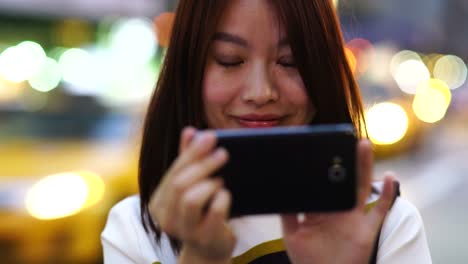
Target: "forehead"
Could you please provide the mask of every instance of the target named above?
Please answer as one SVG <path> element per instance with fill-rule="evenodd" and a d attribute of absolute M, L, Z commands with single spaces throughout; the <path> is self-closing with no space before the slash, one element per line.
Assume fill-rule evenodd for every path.
<path fill-rule="evenodd" d="M 255 38 L 264 40 L 267 39 L 277 40 L 284 35 L 283 28 L 277 15 L 273 5 L 267 0 L 231 0 L 224 11 L 220 22 L 217 27 L 217 32 L 225 32 L 241 36 L 246 38 L 253 39 Z"/>

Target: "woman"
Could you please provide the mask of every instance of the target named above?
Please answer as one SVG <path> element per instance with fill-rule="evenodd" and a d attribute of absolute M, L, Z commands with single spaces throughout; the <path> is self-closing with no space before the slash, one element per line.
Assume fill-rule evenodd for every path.
<path fill-rule="evenodd" d="M 301 218 L 294 215 L 270 216 L 251 216 L 228 220 L 231 196 L 217 177 L 209 177 L 229 159 L 227 151 L 216 147 L 216 137 L 208 129 L 279 126 L 352 122 L 358 131 L 363 132 L 363 112 L 359 91 L 346 60 L 339 23 L 330 0 L 180 0 L 171 39 L 156 91 L 149 105 L 141 149 L 139 178 L 140 196 L 126 199 L 112 209 L 102 237 L 105 263 L 289 263 L 369 263 L 374 243 L 381 230 L 377 259 L 377 263 L 431 263 L 422 222 L 416 209 L 403 199 L 398 198 L 391 209 L 393 187 L 391 175 L 385 178 L 380 197 L 371 210 L 365 211 L 366 204 L 376 199 L 375 195 L 370 195 L 372 156 L 369 142 L 362 139 L 358 146 L 359 190 L 358 206 L 353 211 L 327 214 L 308 214 Z"/>

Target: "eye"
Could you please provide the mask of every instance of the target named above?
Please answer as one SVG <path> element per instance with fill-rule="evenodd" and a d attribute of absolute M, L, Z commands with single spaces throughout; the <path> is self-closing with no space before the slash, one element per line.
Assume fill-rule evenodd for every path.
<path fill-rule="evenodd" d="M 221 67 L 230 68 L 237 67 L 243 64 L 244 63 L 244 59 L 242 57 L 235 55 L 215 54 L 214 57 L 214 59 L 218 65 L 223 66 Z"/>
<path fill-rule="evenodd" d="M 245 62 L 241 60 L 222 60 L 216 59 L 217 63 L 222 66 L 227 68 L 236 67 L 241 65 Z"/>
<path fill-rule="evenodd" d="M 282 57 L 278 60 L 278 64 L 284 67 L 291 68 L 296 68 L 296 65 L 294 59 L 293 60 L 292 56 L 285 56 L 287 57 Z"/>

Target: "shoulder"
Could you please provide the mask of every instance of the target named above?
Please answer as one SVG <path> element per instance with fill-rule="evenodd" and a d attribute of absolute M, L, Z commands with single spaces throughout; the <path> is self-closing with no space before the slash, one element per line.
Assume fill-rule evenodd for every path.
<path fill-rule="evenodd" d="M 140 217 L 140 199 L 138 195 L 134 195 L 126 198 L 114 205 L 111 209 L 109 213 L 109 218 L 116 218 L 120 219 L 124 221 L 134 220 L 135 217 L 138 218 Z"/>
<path fill-rule="evenodd" d="M 418 210 L 414 205 L 403 197 L 396 197 L 395 201 L 388 213 L 384 221 L 383 225 L 382 234 L 381 238 L 385 239 L 387 235 L 389 235 L 391 231 L 401 231 L 404 226 L 406 233 L 411 231 L 407 229 L 413 229 L 419 232 L 423 231 L 423 222 Z M 374 182 L 373 186 L 377 191 L 377 193 L 373 193 L 368 200 L 368 204 L 375 204 L 379 198 L 379 194 L 382 190 L 383 186 L 383 182 Z"/>
<path fill-rule="evenodd" d="M 424 225 L 422 219 L 418 210 L 414 205 L 404 198 L 398 197 L 395 202 L 393 206 L 386 216 L 383 226 L 381 236 L 382 241 L 385 241 L 389 239 L 393 236 L 399 240 L 403 240 L 403 241 L 412 239 L 412 237 L 420 235 L 424 232 Z"/>
<path fill-rule="evenodd" d="M 387 214 L 384 224 L 388 226 L 393 226 L 399 223 L 400 224 L 404 222 L 408 223 L 417 224 L 422 226 L 422 220 L 418 210 L 414 205 L 403 197 L 397 196 L 391 208 Z M 378 201 L 383 188 L 383 181 L 377 181 L 373 183 L 373 187 L 376 191 L 371 194 L 367 200 L 367 204 L 371 206 L 375 205 Z M 398 193 L 400 192 L 398 189 Z"/>
<path fill-rule="evenodd" d="M 423 222 L 420 214 L 417 208 L 409 201 L 401 197 L 397 197 L 392 207 L 389 211 L 383 223 L 379 240 L 378 263 L 431 263 L 431 259 Z"/>
<path fill-rule="evenodd" d="M 132 196 L 127 198 L 126 198 L 113 206 L 109 212 L 106 225 L 101 237 L 115 240 L 120 238 L 125 233 L 137 234 L 141 232 L 134 232 L 143 228 L 140 218 L 140 209 L 139 202 L 140 200 L 138 196 Z"/>
<path fill-rule="evenodd" d="M 112 263 L 107 260 L 111 259 L 115 261 L 123 259 L 129 259 L 134 262 L 139 263 L 151 263 L 161 259 L 161 254 L 157 254 L 162 250 L 154 243 L 153 234 L 146 231 L 143 226 L 140 215 L 140 197 L 135 195 L 124 199 L 111 208 L 109 213 L 106 225 L 101 235 L 101 239 L 104 253 L 104 258 L 106 263 Z"/>

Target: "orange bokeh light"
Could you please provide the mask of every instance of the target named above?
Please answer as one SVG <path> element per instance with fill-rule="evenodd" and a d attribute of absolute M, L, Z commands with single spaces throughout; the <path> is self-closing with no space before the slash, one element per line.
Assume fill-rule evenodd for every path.
<path fill-rule="evenodd" d="M 356 57 L 353 52 L 349 48 L 345 47 L 345 54 L 349 65 L 351 69 L 353 74 L 355 74 L 357 65 L 357 61 Z"/>
<path fill-rule="evenodd" d="M 175 17 L 175 14 L 172 12 L 165 12 L 154 18 L 154 25 L 159 45 L 163 47 L 167 48 L 169 44 L 170 38 Z"/>
<path fill-rule="evenodd" d="M 361 38 L 355 38 L 346 43 L 346 47 L 353 53 L 356 59 L 356 70 L 358 74 L 362 74 L 366 72 L 368 67 L 368 63 L 366 59 L 364 57 L 365 53 L 367 53 L 373 49 L 373 46 L 371 42 L 365 39 Z"/>

